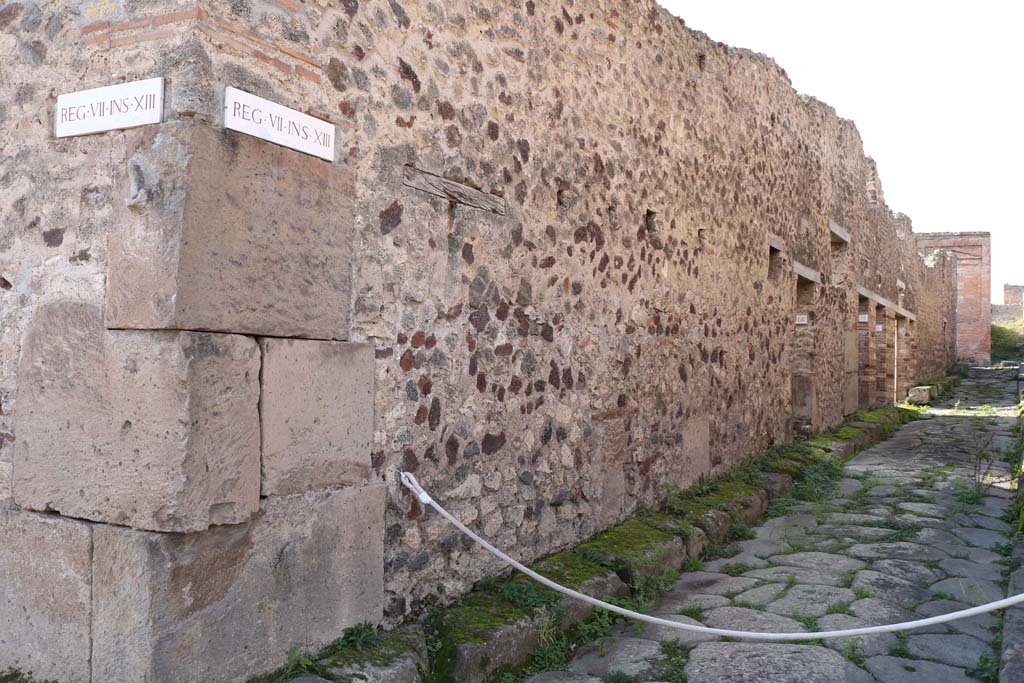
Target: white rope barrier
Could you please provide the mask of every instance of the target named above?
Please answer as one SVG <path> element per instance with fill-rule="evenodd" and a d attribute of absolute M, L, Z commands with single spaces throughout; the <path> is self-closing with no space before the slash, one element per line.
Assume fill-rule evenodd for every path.
<path fill-rule="evenodd" d="M 910 630 L 966 618 L 1024 603 L 1024 593 L 971 608 L 932 617 L 907 622 L 842 630 L 787 633 L 756 632 L 714 628 L 698 625 L 691 625 L 640 613 L 611 604 L 563 586 L 538 574 L 507 555 L 467 528 L 435 501 L 420 485 L 412 474 L 400 471 L 400 479 L 403 485 L 416 495 L 421 504 L 430 506 L 463 533 L 504 562 L 551 589 L 573 598 L 632 619 L 680 630 L 726 637 L 770 641 L 788 641 L 853 637 Z"/>

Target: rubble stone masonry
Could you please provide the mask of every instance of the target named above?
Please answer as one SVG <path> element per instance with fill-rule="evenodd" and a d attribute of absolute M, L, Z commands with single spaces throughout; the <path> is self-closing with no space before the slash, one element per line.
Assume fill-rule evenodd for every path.
<path fill-rule="evenodd" d="M 923 261 L 908 217 L 891 213 L 855 127 L 828 106 L 794 91 L 784 71 L 768 57 L 712 41 L 648 0 L 438 2 L 402 0 L 152 0 L 0 1 L 0 614 L 0 664 L 68 682 L 239 680 L 282 663 L 292 645 L 326 643 L 360 620 L 390 624 L 461 593 L 498 567 L 397 484 L 397 472 L 408 469 L 459 518 L 525 562 L 575 544 L 661 497 L 665 484 L 687 485 L 778 442 L 829 428 L 857 409 L 900 400 L 914 380 L 940 374 L 959 355 L 989 352 L 977 322 L 954 316 L 956 254 L 932 249 Z M 157 76 L 166 78 L 164 123 L 126 131 L 57 139 L 51 123 L 57 94 Z M 337 143 L 333 164 L 223 128 L 223 86 L 232 86 L 334 123 Z M 960 296 L 988 306 L 987 275 L 961 272 Z"/>

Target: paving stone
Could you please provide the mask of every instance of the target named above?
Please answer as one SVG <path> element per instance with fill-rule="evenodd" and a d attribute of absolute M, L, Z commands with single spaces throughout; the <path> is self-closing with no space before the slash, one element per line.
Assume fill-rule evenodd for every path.
<path fill-rule="evenodd" d="M 817 585 L 796 585 L 791 588 L 786 595 L 767 605 L 766 610 L 773 613 L 791 616 L 801 615 L 818 617 L 826 614 L 830 606 L 838 604 L 848 604 L 857 599 L 851 589 Z"/>
<path fill-rule="evenodd" d="M 798 539 L 792 539 L 791 543 L 795 546 L 799 547 L 801 552 L 812 552 L 824 554 L 840 554 L 851 544 L 857 542 L 853 539 L 847 541 L 841 538 L 836 538 L 829 535 L 811 535 Z"/>
<path fill-rule="evenodd" d="M 866 563 L 860 560 L 841 555 L 821 552 L 799 552 L 783 555 L 776 555 L 769 558 L 770 562 L 777 565 L 792 566 L 821 571 L 845 572 L 858 570 L 865 567 Z"/>
<path fill-rule="evenodd" d="M 966 516 L 967 524 L 1009 534 L 1013 529 L 1011 525 L 999 519 L 982 515 Z"/>
<path fill-rule="evenodd" d="M 920 530 L 913 539 L 914 542 L 926 545 L 946 544 L 951 546 L 956 545 L 964 545 L 960 539 L 948 532 L 938 528 L 926 527 Z"/>
<path fill-rule="evenodd" d="M 756 538 L 739 542 L 737 545 L 740 549 L 742 554 L 748 554 L 760 558 L 764 558 L 788 550 L 788 545 L 783 539 L 762 539 Z"/>
<path fill-rule="evenodd" d="M 602 677 L 618 672 L 631 676 L 640 676 L 654 668 L 655 664 L 663 657 L 660 644 L 656 641 L 639 638 L 619 638 L 603 643 L 601 647 L 591 647 L 583 654 L 575 658 L 569 665 L 569 670 L 576 673 Z"/>
<path fill-rule="evenodd" d="M 852 524 L 877 523 L 883 523 L 887 521 L 888 515 L 881 515 L 858 513 L 829 513 L 824 516 L 824 523 L 829 525 Z"/>
<path fill-rule="evenodd" d="M 828 533 L 844 537 L 851 537 L 859 541 L 877 541 L 888 536 L 893 533 L 893 530 L 888 528 L 845 525 L 827 526 L 819 527 L 819 533 Z"/>
<path fill-rule="evenodd" d="M 899 490 L 896 486 L 888 485 L 878 485 L 868 490 L 866 495 L 873 497 L 883 497 L 890 496 L 898 492 Z"/>
<path fill-rule="evenodd" d="M 914 502 L 904 502 L 897 505 L 899 509 L 905 510 L 913 514 L 926 517 L 944 518 L 947 512 L 946 508 L 940 505 L 928 503 Z"/>
<path fill-rule="evenodd" d="M 907 602 L 920 603 L 928 600 L 932 595 L 931 591 L 922 589 L 914 583 L 909 581 L 876 571 L 865 570 L 857 573 L 851 588 L 855 590 L 866 590 L 870 596 L 896 604 Z"/>
<path fill-rule="evenodd" d="M 953 666 L 965 668 L 973 667 L 982 655 L 993 655 L 992 649 L 983 642 L 969 635 L 957 634 L 922 634 L 920 635 L 910 635 L 907 640 L 908 649 L 913 656 L 932 660 Z"/>
<path fill-rule="evenodd" d="M 1009 502 L 1005 499 L 993 497 L 987 497 L 978 510 L 977 508 L 977 513 L 983 515 L 996 518 L 1001 518 L 1009 506 Z"/>
<path fill-rule="evenodd" d="M 976 680 L 967 676 L 965 670 L 943 664 L 911 659 L 906 659 L 888 656 L 880 656 L 867 659 L 864 667 L 881 683 L 976 683 Z"/>
<path fill-rule="evenodd" d="M 851 478 L 842 478 L 839 483 L 839 491 L 842 497 L 847 497 L 861 490 L 863 486 L 862 482 L 860 480 Z"/>
<path fill-rule="evenodd" d="M 780 583 L 771 583 L 766 585 L 751 589 L 737 595 L 733 599 L 734 603 L 751 605 L 761 608 L 773 601 L 786 591 L 789 585 Z"/>
<path fill-rule="evenodd" d="M 994 564 L 973 562 L 969 560 L 951 558 L 940 561 L 939 566 L 951 577 L 966 577 L 996 582 L 1000 582 L 1002 579 L 1001 571 L 1003 567 Z"/>
<path fill-rule="evenodd" d="M 554 671 L 550 672 L 546 672 L 529 677 L 522 683 L 601 683 L 601 679 L 587 675 L 566 671 Z"/>
<path fill-rule="evenodd" d="M 779 566 L 753 570 L 745 573 L 744 576 L 766 581 L 803 584 L 812 584 L 838 586 L 844 581 L 840 572 L 821 571 L 789 566 Z"/>
<path fill-rule="evenodd" d="M 750 553 L 740 553 L 728 558 L 723 558 L 705 563 L 704 570 L 711 572 L 720 572 L 722 569 L 731 565 L 748 565 L 749 568 L 759 568 L 769 566 L 767 561 Z"/>
<path fill-rule="evenodd" d="M 855 642 L 863 656 L 870 657 L 888 653 L 891 647 L 897 643 L 896 635 L 889 633 L 885 633 L 841 638 L 831 638 L 825 641 L 826 646 L 842 654 L 850 644 Z M 845 630 L 875 626 L 865 620 L 845 614 L 828 614 L 817 619 L 820 631 Z"/>
<path fill-rule="evenodd" d="M 916 615 L 889 602 L 875 598 L 867 598 L 854 601 L 849 607 L 856 617 L 863 619 L 874 625 L 881 625 L 911 621 L 918 618 Z"/>
<path fill-rule="evenodd" d="M 952 630 L 972 636 L 986 643 L 993 637 L 998 629 L 998 620 L 993 614 L 989 613 L 968 618 L 956 620 L 947 624 Z M 949 600 L 933 600 L 919 605 L 915 611 L 923 617 L 933 617 L 967 609 L 972 606 L 965 603 Z"/>
<path fill-rule="evenodd" d="M 922 517 L 908 513 L 898 515 L 894 518 L 900 522 L 906 524 L 915 524 L 923 527 L 936 528 L 948 528 L 947 520 L 928 517 Z"/>
<path fill-rule="evenodd" d="M 745 577 L 734 577 L 724 574 L 699 571 L 684 574 L 676 583 L 673 588 L 673 592 L 686 593 L 724 595 L 742 592 L 753 587 L 758 583 L 756 579 Z"/>
<path fill-rule="evenodd" d="M 952 530 L 952 534 L 963 540 L 972 546 L 989 549 L 994 545 L 1007 543 L 1008 539 L 1006 535 L 1000 532 L 987 529 L 977 528 L 960 528 Z"/>
<path fill-rule="evenodd" d="M 866 560 L 896 559 L 915 560 L 940 560 L 946 558 L 947 554 L 935 548 L 907 542 L 884 542 L 869 544 L 859 544 L 850 547 L 847 552 L 854 557 Z"/>
<path fill-rule="evenodd" d="M 685 669 L 688 683 L 873 683 L 871 676 L 831 650 L 817 646 L 788 644 L 738 643 L 707 643 L 699 646 L 691 652 Z"/>
<path fill-rule="evenodd" d="M 613 631 L 613 634 L 642 638 L 657 641 L 678 641 L 679 645 L 686 648 L 692 647 L 704 642 L 711 642 L 720 640 L 719 636 L 677 629 L 668 626 L 639 622 L 643 625 L 641 631 L 636 631 L 633 625 L 627 625 L 619 631 Z M 689 625 L 703 625 L 698 620 L 682 615 L 674 614 L 652 613 L 656 616 Z"/>
<path fill-rule="evenodd" d="M 1005 591 L 998 585 L 991 581 L 962 577 L 951 578 L 935 583 L 930 589 L 935 593 L 947 593 L 953 596 L 957 600 L 974 606 L 1002 599 L 1006 597 Z"/>
<path fill-rule="evenodd" d="M 773 518 L 768 520 L 764 523 L 763 528 L 772 529 L 792 529 L 796 528 L 803 529 L 813 528 L 818 526 L 817 516 L 812 514 L 791 514 L 783 517 Z"/>
<path fill-rule="evenodd" d="M 704 624 L 716 628 L 755 632 L 804 632 L 808 630 L 800 623 L 787 617 L 746 608 L 732 607 L 722 607 L 711 610 L 704 615 Z"/>
<path fill-rule="evenodd" d="M 702 609 L 710 609 L 730 605 L 730 599 L 720 595 L 702 594 L 694 594 L 670 592 L 658 600 L 652 608 L 663 613 L 675 613 L 675 611 L 697 608 Z"/>

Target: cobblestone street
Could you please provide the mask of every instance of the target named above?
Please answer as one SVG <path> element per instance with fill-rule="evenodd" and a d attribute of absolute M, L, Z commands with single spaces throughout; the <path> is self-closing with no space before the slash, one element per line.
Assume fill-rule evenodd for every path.
<path fill-rule="evenodd" d="M 668 654 L 685 669 L 687 683 L 806 683 L 847 681 L 851 683 L 950 683 L 989 679 L 998 669 L 1001 620 L 992 614 L 909 632 L 815 642 L 813 632 L 900 622 L 952 612 L 1006 597 L 1010 524 L 1003 518 L 1011 506 L 1009 454 L 1015 443 L 1016 369 L 975 370 L 946 401 L 928 410 L 924 418 L 905 425 L 889 439 L 849 459 L 837 489 L 824 503 L 777 500 L 764 524 L 752 530 L 754 537 L 736 543 L 737 554 L 705 563 L 701 570 L 684 573 L 650 613 L 680 621 L 730 629 L 809 633 L 807 641 L 791 644 L 737 642 L 642 624 L 618 625 L 612 637 L 580 653 L 570 664 L 570 672 L 546 673 L 529 679 L 529 683 L 598 683 L 613 680 L 647 681 L 682 680 L 677 670 L 667 677 L 664 665 Z"/>

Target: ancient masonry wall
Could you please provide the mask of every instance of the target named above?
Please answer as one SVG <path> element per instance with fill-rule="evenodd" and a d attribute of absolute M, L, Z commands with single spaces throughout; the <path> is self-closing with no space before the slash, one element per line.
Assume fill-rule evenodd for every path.
<path fill-rule="evenodd" d="M 1017 285 L 1003 284 L 1004 301 L 1004 305 L 1020 305 L 1024 304 L 1024 285 Z"/>
<path fill-rule="evenodd" d="M 992 323 L 1007 323 L 1021 320 L 1024 315 L 1021 304 L 992 304 Z"/>
<path fill-rule="evenodd" d="M 327 642 L 358 620 L 396 622 L 500 569 L 402 490 L 396 472 L 409 469 L 460 518 L 526 561 L 570 546 L 658 499 L 667 483 L 683 486 L 796 434 L 826 429 L 859 408 L 893 402 L 914 379 L 939 375 L 954 358 L 954 257 L 941 251 L 921 260 L 908 218 L 892 214 L 854 126 L 821 102 L 795 93 L 782 69 L 764 56 L 715 43 L 649 2 L 486 2 L 455 6 L 394 0 L 63 1 L 0 3 L 0 597 L 4 613 L 28 616 L 0 622 L 0 669 L 10 665 L 64 681 L 233 680 L 280 663 L 293 644 Z M 58 93 L 158 76 L 166 78 L 164 123 L 128 131 L 55 140 L 51 126 Z M 329 163 L 223 129 L 221 94 L 227 84 L 335 123 L 338 158 Z"/>
<path fill-rule="evenodd" d="M 952 232 L 948 233 L 918 233 L 917 244 L 923 256 L 940 249 L 956 256 L 957 287 L 956 316 L 956 354 L 958 359 L 981 362 L 989 362 L 991 355 L 991 253 L 990 234 L 986 232 Z"/>

